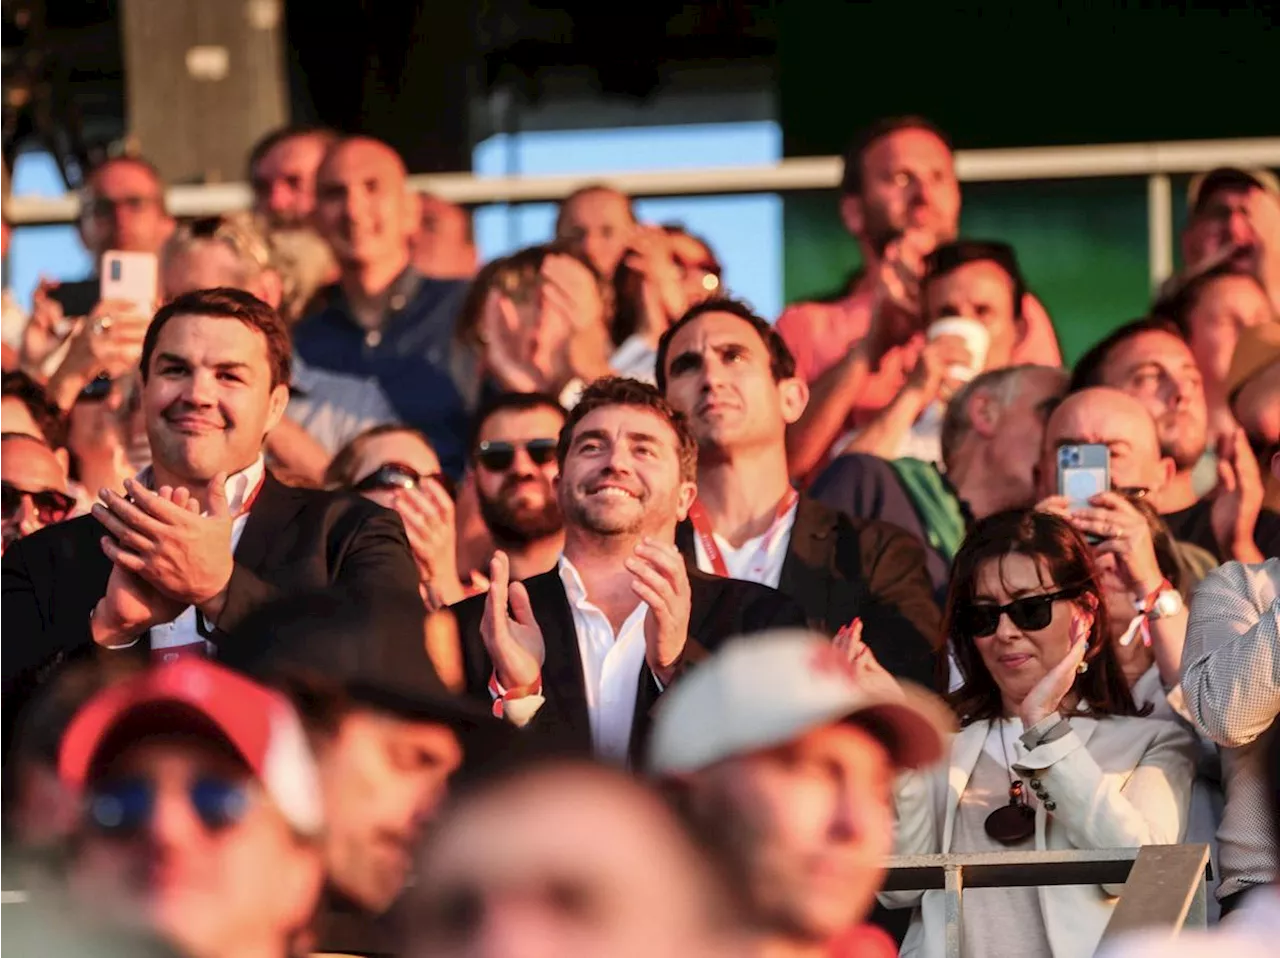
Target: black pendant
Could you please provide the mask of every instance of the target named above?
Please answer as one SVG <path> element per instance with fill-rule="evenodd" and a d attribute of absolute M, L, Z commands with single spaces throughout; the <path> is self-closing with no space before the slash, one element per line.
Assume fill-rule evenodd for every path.
<path fill-rule="evenodd" d="M 1011 783 L 1009 804 L 995 810 L 985 819 L 984 828 L 989 837 L 1004 845 L 1013 845 L 1023 842 L 1035 833 L 1035 810 L 1025 803 L 1021 779 Z"/>

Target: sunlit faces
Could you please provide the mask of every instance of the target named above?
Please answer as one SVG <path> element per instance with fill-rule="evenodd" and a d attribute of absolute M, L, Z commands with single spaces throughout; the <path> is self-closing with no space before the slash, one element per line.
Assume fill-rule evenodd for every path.
<path fill-rule="evenodd" d="M 1204 452 L 1207 438 L 1207 408 L 1202 375 L 1190 350 L 1184 342 L 1173 334 L 1160 331 L 1149 331 L 1130 337 L 1112 350 L 1102 368 L 1102 378 L 1106 385 L 1122 390 L 1140 401 L 1155 419 L 1163 453 L 1175 461 L 1179 469 L 1190 469 Z"/>
<path fill-rule="evenodd" d="M 1042 442 L 1051 403 L 1065 392 L 1065 378 L 1062 371 L 1047 369 L 1029 369 L 1019 374 L 1015 393 L 1011 400 L 1000 409 L 998 421 L 994 425 L 994 441 L 987 444 L 987 452 L 1006 491 L 1008 504 L 1029 506 L 1035 501 L 1037 465 L 1041 457 Z M 1018 436 L 1018 442 L 1003 441 L 1003 437 Z"/>
<path fill-rule="evenodd" d="M 1171 461 L 1162 458 L 1154 422 L 1144 406 L 1131 396 L 1110 388 L 1092 388 L 1070 395 L 1054 410 L 1045 428 L 1040 469 L 1040 498 L 1058 494 L 1056 449 L 1061 445 L 1095 443 L 1108 445 L 1112 488 L 1145 489 L 1150 493 L 1157 493 L 1168 480 L 1173 467 Z"/>
<path fill-rule="evenodd" d="M 628 247 L 635 225 L 627 197 L 613 190 L 601 188 L 580 192 L 566 201 L 560 214 L 558 236 L 574 244 L 591 262 L 602 276 L 611 278 Z"/>
<path fill-rule="evenodd" d="M 411 240 L 419 225 L 419 197 L 406 188 L 406 170 L 399 156 L 389 147 L 375 140 L 357 138 L 342 142 L 330 150 L 317 173 L 315 218 L 318 229 L 331 246 L 341 264 L 364 265 L 407 259 Z"/>
<path fill-rule="evenodd" d="M 454 733 L 443 725 L 403 718 L 358 708 L 344 715 L 334 736 L 317 744 L 326 815 L 325 864 L 331 883 L 372 913 L 385 910 L 400 892 L 410 871 L 413 854 L 426 825 L 447 793 L 447 779 L 461 764 L 462 750 Z"/>
<path fill-rule="evenodd" d="M 1252 276 L 1228 275 L 1213 280 L 1205 286 L 1186 316 L 1189 345 L 1198 366 L 1207 381 L 1217 387 L 1224 383 L 1230 368 L 1232 356 L 1241 330 L 1274 321 L 1272 306 L 1264 288 Z"/>
<path fill-rule="evenodd" d="M 432 831 L 414 887 L 408 913 L 410 958 L 507 958 L 514 956 L 572 958 L 698 958 L 708 954 L 726 921 L 722 905 L 708 900 L 716 894 L 708 866 L 676 826 L 668 809 L 636 784 L 595 770 L 553 767 L 528 773 L 458 804 Z"/>
<path fill-rule="evenodd" d="M 689 784 L 692 807 L 701 826 L 723 830 L 726 845 L 739 850 L 756 913 L 767 927 L 816 942 L 830 939 L 866 917 L 883 877 L 884 861 L 892 850 L 894 769 L 884 745 L 864 728 L 850 723 L 818 728 L 784 747 L 733 758 L 696 774 Z"/>
<path fill-rule="evenodd" d="M 145 165 L 125 159 L 105 163 L 91 177 L 82 207 L 80 221 L 81 235 L 86 246 L 96 258 L 108 249 L 157 253 L 174 228 L 173 220 L 164 212 L 163 187 Z"/>
<path fill-rule="evenodd" d="M 1195 264 L 1228 256 L 1233 266 L 1258 274 L 1265 256 L 1274 251 L 1268 247 L 1280 242 L 1280 199 L 1265 190 L 1243 186 L 1220 188 L 1204 199 L 1189 225 L 1183 242 L 1188 261 Z"/>
<path fill-rule="evenodd" d="M 288 384 L 272 385 L 266 336 L 254 328 L 233 318 L 186 315 L 175 315 L 160 329 L 141 396 L 153 461 L 178 479 L 204 484 L 220 472 L 233 473 L 248 467 L 259 455 L 266 433 L 277 424 L 288 401 Z"/>
<path fill-rule="evenodd" d="M 921 290 L 924 318 L 927 323 L 946 317 L 958 316 L 979 321 L 986 327 L 990 337 L 984 368 L 995 369 L 1009 365 L 1018 337 L 1018 306 L 1014 298 L 1014 282 L 1007 272 L 994 262 L 987 260 L 977 260 L 964 264 L 941 275 L 926 279 Z"/>
<path fill-rule="evenodd" d="M 192 242 L 188 248 L 166 255 L 163 259 L 160 279 L 162 298 L 167 301 L 185 293 L 221 287 L 243 289 L 268 302 L 272 297 L 256 276 L 251 276 L 243 263 L 226 243 L 216 240 Z"/>
<path fill-rule="evenodd" d="M 476 250 L 470 239 L 469 213 L 461 207 L 433 195 L 420 195 L 421 212 L 420 225 L 414 237 L 413 252 L 415 265 L 424 275 L 435 278 L 468 278 L 474 275 L 476 267 Z"/>
<path fill-rule="evenodd" d="M 252 185 L 254 196 L 254 212 L 264 217 L 272 228 L 295 227 L 306 224 L 315 207 L 316 175 L 327 149 L 327 138 L 322 134 L 303 134 L 285 139 L 277 143 L 262 156 L 252 170 Z"/>
<path fill-rule="evenodd" d="M 631 535 L 660 534 L 685 517 L 697 491 L 693 481 L 682 479 L 677 436 L 671 425 L 655 412 L 639 406 L 610 405 L 595 409 L 578 422 L 571 439 L 559 485 L 559 498 L 566 523 L 600 535 Z"/>
<path fill-rule="evenodd" d="M 957 235 L 960 206 L 960 192 L 951 151 L 937 135 L 924 129 L 904 129 L 886 135 L 873 143 L 863 156 L 863 184 L 860 196 L 844 198 L 842 209 L 846 224 L 854 234 L 865 238 L 878 253 L 887 242 L 909 228 L 929 232 L 938 243 L 950 241 Z"/>
<path fill-rule="evenodd" d="M 725 312 L 707 312 L 681 327 L 670 341 L 666 355 L 666 399 L 685 415 L 700 446 L 725 450 L 755 444 L 778 444 L 784 442 L 786 426 L 799 418 L 807 401 L 807 388 L 799 379 L 775 380 L 769 350 L 759 333 L 741 317 Z"/>
<path fill-rule="evenodd" d="M 553 453 L 540 464 L 531 457 L 527 444 L 531 441 L 549 440 L 552 451 L 564 421 L 563 412 L 547 407 L 538 408 L 501 410 L 487 417 L 477 436 L 477 446 L 487 443 L 508 444 L 512 447 L 511 464 L 504 469 L 492 469 L 478 458 L 474 471 L 475 482 L 481 513 L 490 532 L 500 543 L 521 544 L 536 541 L 555 534 L 562 528 L 562 515 L 555 488 L 560 469 Z"/>
<path fill-rule="evenodd" d="M 375 472 L 380 467 L 389 463 L 397 463 L 408 467 L 422 477 L 441 473 L 441 466 L 435 451 L 416 433 L 407 430 L 384 433 L 358 440 L 357 452 L 351 472 L 353 484 Z M 375 489 L 362 492 L 365 497 L 387 508 L 394 508 L 396 491 L 387 489 Z"/>
<path fill-rule="evenodd" d="M 150 784 L 155 790 L 153 812 L 140 828 L 115 832 L 86 824 L 71 867 L 71 885 L 80 904 L 118 919 L 138 918 L 193 955 L 268 954 L 279 950 L 290 936 L 306 927 L 324 876 L 319 849 L 297 836 L 241 763 L 226 748 L 190 736 L 146 739 L 126 749 L 92 784 L 132 781 Z M 196 811 L 191 790 L 208 783 L 243 789 L 247 798 L 237 819 L 212 828 Z"/>
<path fill-rule="evenodd" d="M 1082 640 L 1092 621 L 1092 614 L 1066 598 L 1053 601 L 1051 620 L 1042 630 L 1023 629 L 1014 624 L 1009 614 L 1002 614 L 993 635 L 963 639 L 973 642 L 986 668 L 999 688 L 1007 710 L 1012 713 L 1045 674 L 1065 658 L 1075 637 Z M 1016 600 L 1056 592 L 1073 584 L 1054 582 L 1042 564 L 1030 556 L 1012 553 L 986 561 L 976 569 L 972 604 L 1004 606 Z"/>
<path fill-rule="evenodd" d="M 1280 443 L 1280 362 L 1274 362 L 1253 375 L 1238 391 L 1232 403 L 1233 414 L 1251 440 L 1272 443 Z M 1266 464 L 1264 460 L 1258 464 L 1265 468 Z"/>

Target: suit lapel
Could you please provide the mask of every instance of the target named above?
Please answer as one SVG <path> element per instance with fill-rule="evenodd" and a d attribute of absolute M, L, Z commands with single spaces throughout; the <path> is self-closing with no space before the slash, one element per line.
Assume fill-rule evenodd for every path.
<path fill-rule="evenodd" d="M 948 789 L 945 799 L 946 803 L 941 851 L 944 855 L 950 851 L 958 803 L 963 794 L 982 751 L 990 726 L 989 720 L 981 720 L 964 727 L 952 738 L 948 776 Z"/>
<path fill-rule="evenodd" d="M 256 571 L 262 569 L 270 548 L 280 530 L 291 522 L 303 506 L 304 500 L 291 488 L 279 482 L 268 471 L 265 475 L 262 488 L 251 509 L 235 552 L 235 560 L 244 567 Z"/>
<path fill-rule="evenodd" d="M 828 608 L 833 578 L 831 572 L 835 564 L 836 532 L 837 515 L 809 497 L 802 496 L 798 502 L 796 518 L 790 537 L 779 580 L 778 590 L 794 599 L 805 612 L 810 627 L 825 632 L 825 624 L 820 617 L 815 620 L 812 610 L 824 610 Z"/>
<path fill-rule="evenodd" d="M 569 728 L 586 730 L 587 746 L 591 745 L 590 724 L 581 654 L 572 613 L 558 570 L 554 569 L 525 581 L 534 615 L 543 632 L 546 654 L 543 677 L 545 694 L 554 700 Z"/>

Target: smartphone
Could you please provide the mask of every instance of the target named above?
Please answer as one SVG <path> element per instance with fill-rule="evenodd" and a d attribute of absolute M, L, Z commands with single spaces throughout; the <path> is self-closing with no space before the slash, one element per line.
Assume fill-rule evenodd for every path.
<path fill-rule="evenodd" d="M 150 316 L 154 310 L 158 287 L 158 260 L 156 254 L 110 250 L 104 253 L 100 281 L 100 300 L 122 300 L 130 303 L 142 315 Z"/>
<path fill-rule="evenodd" d="M 1110 489 L 1109 460 L 1109 448 L 1104 444 L 1062 444 L 1057 449 L 1057 492 L 1069 500 L 1072 509 L 1086 507 L 1092 497 Z"/>

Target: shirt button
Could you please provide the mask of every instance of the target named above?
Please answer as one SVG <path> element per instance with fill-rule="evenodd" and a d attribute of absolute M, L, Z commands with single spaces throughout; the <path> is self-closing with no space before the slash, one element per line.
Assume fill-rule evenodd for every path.
<path fill-rule="evenodd" d="M 1030 779 L 1030 783 L 1033 789 L 1037 790 L 1041 789 L 1042 785 L 1039 779 L 1035 778 Z"/>
<path fill-rule="evenodd" d="M 389 306 L 392 311 L 397 311 L 402 310 L 405 306 L 407 301 L 405 296 L 402 294 L 393 294 L 389 300 Z"/>
<path fill-rule="evenodd" d="M 365 345 L 370 348 L 376 348 L 380 343 L 382 339 L 381 331 L 373 330 L 367 333 L 365 337 Z"/>
<path fill-rule="evenodd" d="M 1044 808 L 1048 811 L 1053 812 L 1056 808 L 1056 802 L 1050 800 L 1045 802 L 1044 803 Z"/>

